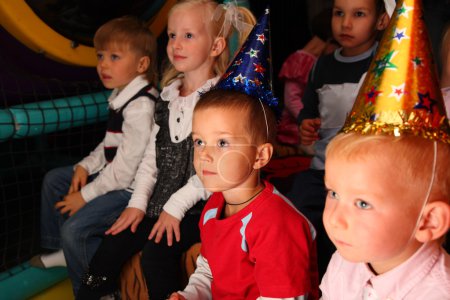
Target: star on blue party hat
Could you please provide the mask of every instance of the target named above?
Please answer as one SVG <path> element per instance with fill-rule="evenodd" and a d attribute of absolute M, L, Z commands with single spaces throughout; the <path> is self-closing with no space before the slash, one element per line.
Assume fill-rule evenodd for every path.
<path fill-rule="evenodd" d="M 224 74 L 216 85 L 214 89 L 233 90 L 243 92 L 258 99 L 276 111 L 278 103 L 278 99 L 274 97 L 272 91 L 271 78 L 270 43 L 269 16 L 269 9 L 266 9 L 264 13 L 259 19 L 234 59 Z"/>

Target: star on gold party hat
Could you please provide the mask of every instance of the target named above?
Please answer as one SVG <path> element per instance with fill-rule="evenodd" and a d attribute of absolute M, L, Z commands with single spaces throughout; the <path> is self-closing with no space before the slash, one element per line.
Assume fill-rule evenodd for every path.
<path fill-rule="evenodd" d="M 346 133 L 353 132 L 364 134 L 382 134 L 398 136 L 407 134 L 450 143 L 450 128 L 448 118 L 446 114 L 441 91 L 439 87 L 436 67 L 433 60 L 427 29 L 424 21 L 422 4 L 420 0 L 399 0 L 388 27 L 385 32 L 359 92 L 352 110 L 347 118 L 342 131 Z"/>

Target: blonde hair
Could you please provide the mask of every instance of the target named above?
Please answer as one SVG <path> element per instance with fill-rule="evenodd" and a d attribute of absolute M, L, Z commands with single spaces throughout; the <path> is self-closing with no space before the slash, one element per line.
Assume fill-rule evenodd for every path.
<path fill-rule="evenodd" d="M 146 24 L 137 18 L 132 16 L 125 16 L 123 17 L 115 18 L 100 26 L 96 32 L 93 40 L 95 49 L 100 50 L 108 47 L 115 46 L 121 49 L 128 47 L 130 50 L 135 52 L 139 55 L 148 56 L 150 60 L 150 64 L 145 74 L 148 80 L 152 85 L 156 86 L 157 82 L 157 73 L 156 40 Z"/>
<path fill-rule="evenodd" d="M 385 165 L 391 165 L 399 170 L 399 178 L 404 181 L 406 187 L 410 189 L 426 191 L 430 183 L 434 157 L 434 150 L 433 141 L 415 136 L 402 136 L 398 137 L 379 135 L 363 135 L 355 133 L 350 133 L 344 134 L 340 133 L 329 144 L 326 151 L 326 159 L 338 157 L 353 162 L 363 162 L 368 158 L 374 158 Z M 441 142 L 437 142 L 437 152 L 435 176 L 430 196 L 429 201 L 440 200 L 450 204 L 450 145 Z"/>
<path fill-rule="evenodd" d="M 228 44 L 234 32 L 238 32 L 239 36 L 239 46 L 243 43 L 248 35 L 249 31 L 242 32 L 234 30 L 229 30 L 224 36 L 223 28 L 225 20 L 225 6 L 218 18 L 214 18 L 216 11 L 221 8 L 218 3 L 212 0 L 182 0 L 173 6 L 169 12 L 169 17 L 177 9 L 182 9 L 183 7 L 202 6 L 198 9 L 203 9 L 205 16 L 204 21 L 206 20 L 209 24 L 205 24 L 213 40 L 218 37 L 223 37 L 226 41 L 226 45 L 224 50 L 215 60 L 213 71 L 216 76 L 224 73 L 228 65 L 230 56 Z M 180 72 L 176 70 L 169 60 L 168 63 L 163 73 L 161 85 L 163 87 L 169 84 L 181 74 Z M 238 7 L 238 9 L 243 18 L 243 22 L 253 25 L 257 22 L 251 11 L 243 7 Z"/>

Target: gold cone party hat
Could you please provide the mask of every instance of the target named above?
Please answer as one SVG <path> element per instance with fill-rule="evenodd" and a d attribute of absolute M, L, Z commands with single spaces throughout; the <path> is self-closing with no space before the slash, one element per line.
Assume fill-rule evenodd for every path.
<path fill-rule="evenodd" d="M 424 21 L 422 4 L 420 0 L 399 0 L 388 27 L 385 32 L 362 85 L 352 110 L 347 119 L 342 130 L 344 132 L 355 132 L 363 134 L 382 134 L 398 136 L 407 134 L 419 136 L 429 139 L 450 143 L 450 128 L 438 82 L 436 67 L 434 63 L 427 30 Z"/>

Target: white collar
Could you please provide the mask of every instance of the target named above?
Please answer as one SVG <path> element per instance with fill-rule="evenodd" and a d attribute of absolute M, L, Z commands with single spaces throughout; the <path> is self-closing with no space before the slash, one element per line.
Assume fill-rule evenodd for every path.
<path fill-rule="evenodd" d="M 186 96 L 180 96 L 180 87 L 182 83 L 182 82 L 181 78 L 178 78 L 168 85 L 169 86 L 164 87 L 160 95 L 162 100 L 167 101 L 171 101 L 171 102 L 178 99 L 183 100 L 183 99 L 187 100 L 191 98 L 197 98 L 199 93 L 200 92 L 208 90 L 213 86 L 215 85 L 219 78 L 219 76 L 215 77 L 207 80 L 202 86 L 192 93 Z"/>
<path fill-rule="evenodd" d="M 119 92 L 119 89 L 114 89 L 108 99 L 109 105 L 111 109 L 116 110 L 120 109 L 124 104 L 140 90 L 144 87 L 149 84 L 149 83 L 144 74 L 137 76 L 129 83 Z"/>

